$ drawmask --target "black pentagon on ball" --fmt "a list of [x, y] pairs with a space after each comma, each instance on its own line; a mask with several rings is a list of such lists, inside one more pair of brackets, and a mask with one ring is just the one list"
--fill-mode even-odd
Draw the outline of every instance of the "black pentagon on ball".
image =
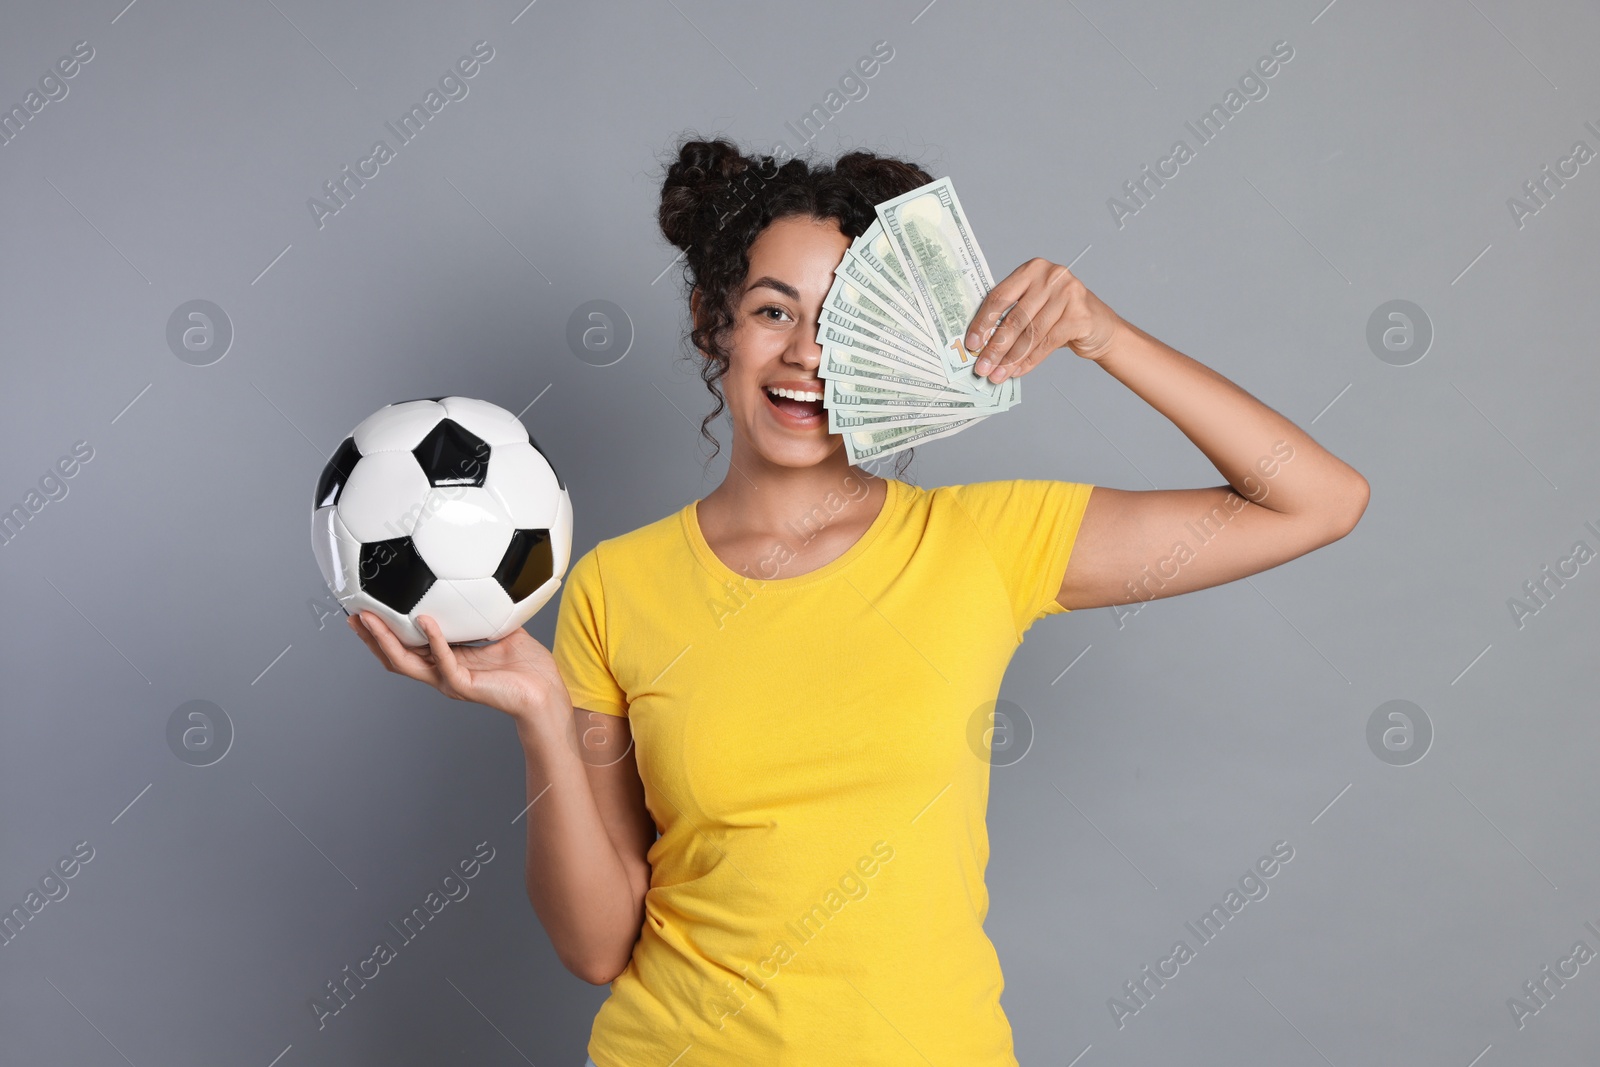
[[360, 549], [358, 583], [362, 591], [399, 613], [408, 614], [434, 584], [436, 577], [417, 551], [411, 538], [405, 537], [363, 544]]
[[505, 554], [496, 569], [493, 576], [514, 602], [520, 602], [550, 580], [554, 571], [552, 547], [548, 529], [519, 529], [514, 532]]
[[337, 503], [338, 498], [361, 456], [352, 437], [347, 437], [338, 447], [323, 469], [315, 491], [314, 509]]
[[487, 443], [451, 419], [446, 418], [439, 421], [412, 452], [432, 486], [466, 486], [481, 487], [485, 480], [491, 448]]
[[415, 398], [412, 400], [396, 402], [399, 403], [405, 403], [416, 402], [419, 400], [428, 400], [436, 402], [441, 401], [446, 398], [442, 397], [428, 397], [426, 398]]
[[553, 465], [548, 458], [539, 447], [531, 434], [529, 434], [529, 444], [544, 458], [547, 465], [556, 477], [558, 482], [558, 489], [565, 490], [564, 483]]

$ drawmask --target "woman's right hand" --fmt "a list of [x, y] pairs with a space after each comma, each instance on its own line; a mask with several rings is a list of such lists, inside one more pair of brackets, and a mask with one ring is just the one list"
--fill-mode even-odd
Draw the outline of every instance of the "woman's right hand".
[[429, 640], [428, 648], [414, 648], [404, 645], [376, 612], [364, 611], [348, 618], [348, 623], [390, 672], [403, 674], [429, 684], [452, 699], [484, 704], [505, 712], [521, 723], [556, 707], [558, 716], [570, 705], [566, 688], [550, 652], [520, 627], [503, 638], [485, 646], [453, 646], [444, 640], [436, 620], [429, 616], [417, 616], [417, 624]]

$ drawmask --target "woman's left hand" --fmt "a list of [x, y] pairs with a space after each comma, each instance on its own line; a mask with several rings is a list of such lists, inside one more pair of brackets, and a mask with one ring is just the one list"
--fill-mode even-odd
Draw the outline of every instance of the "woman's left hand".
[[1017, 268], [987, 294], [973, 318], [964, 342], [968, 350], [979, 352], [974, 372], [995, 382], [1025, 374], [1055, 350], [1066, 345], [1081, 357], [1097, 361], [1105, 355], [1126, 324], [1066, 267], [1035, 256]]

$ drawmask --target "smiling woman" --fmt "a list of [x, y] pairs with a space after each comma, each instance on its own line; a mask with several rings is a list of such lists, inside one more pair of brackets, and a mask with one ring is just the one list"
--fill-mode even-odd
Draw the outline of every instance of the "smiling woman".
[[[702, 421], [702, 435], [713, 443], [713, 457], [721, 446], [706, 428], [730, 405], [734, 419], [759, 432], [762, 421], [813, 437], [808, 455], [817, 457], [816, 448], [838, 449], [840, 439], [828, 436], [816, 366], [801, 367], [779, 354], [797, 345], [815, 350], [816, 312], [849, 243], [875, 220], [874, 205], [933, 180], [925, 170], [910, 163], [863, 152], [846, 153], [833, 167], [812, 169], [805, 161], [745, 157], [725, 141], [684, 142], [664, 184], [658, 220], [664, 236], [687, 253], [692, 324], [688, 339], [699, 353], [692, 357], [716, 404]], [[756, 195], [727, 211], [726, 189], [746, 187], [751, 173], [763, 176]], [[758, 359], [731, 361], [734, 338], [749, 351], [775, 357], [757, 368]], [[895, 474], [903, 475], [913, 456], [909, 449], [897, 459]], [[806, 445], [783, 445], [797, 461]], [[782, 404], [769, 390], [788, 391]], [[747, 405], [735, 396], [765, 401]], [[801, 310], [814, 304], [809, 320]], [[736, 454], [743, 435], [735, 433]]]
[[[821, 411], [817, 322], [845, 249], [876, 219], [874, 206], [933, 180], [916, 164], [858, 150], [829, 165], [745, 155], [727, 141], [688, 139], [667, 163], [657, 221], [665, 238], [684, 252], [690, 352], [716, 405], [701, 430], [726, 409], [733, 433], [728, 473], [709, 494], [641, 527], [602, 539], [569, 568], [549, 653], [522, 630], [487, 648], [452, 649], [428, 618], [429, 653], [406, 650], [376, 621], [369, 642], [396, 669], [514, 716], [527, 763], [527, 894], [560, 959], [576, 976], [611, 989], [592, 1026], [587, 1051], [599, 1067], [691, 1061], [704, 1067], [780, 1062], [924, 1065], [930, 1056], [966, 1067], [1017, 1067], [997, 951], [985, 932], [991, 730], [971, 731], [975, 718], [992, 713], [1008, 663], [1033, 624], [1067, 611], [1177, 595], [1263, 571], [1346, 535], [1366, 504], [1365, 479], [1240, 387], [1120, 318], [1064, 266], [1034, 256], [992, 286], [965, 329], [976, 372], [995, 382], [1028, 373], [1060, 348], [1106, 371], [1175, 423], [1227, 480], [1217, 487], [1131, 492], [1075, 480], [1010, 478], [927, 489], [902, 479], [907, 451], [890, 478], [855, 467]], [[881, 845], [868, 896], [839, 891], [841, 873]], [[1222, 531], [1180, 561], [1169, 550], [1195, 529]], [[772, 563], [799, 515], [808, 535]]]
[[[626, 758], [586, 769], [608, 836], [637, 894], [605, 935], [562, 920], [549, 874], [530, 893], [574, 971], [613, 988], [595, 1021], [588, 1051], [600, 1066], [669, 1061], [692, 1043], [696, 1063], [771, 1063], [780, 1048], [806, 1062], [918, 1063], [916, 1048], [935, 1049], [963, 1065], [1015, 1065], [997, 958], [984, 930], [988, 758], [967, 741], [973, 709], [993, 703], [1006, 664], [1028, 625], [1063, 608], [1054, 601], [1092, 486], [1070, 481], [1004, 481], [929, 490], [851, 466], [823, 411], [816, 323], [846, 248], [877, 218], [873, 206], [932, 181], [918, 165], [861, 151], [830, 166], [747, 158], [727, 142], [686, 141], [667, 170], [659, 215], [662, 233], [685, 252], [692, 358], [717, 404], [706, 424], [727, 408], [733, 430], [729, 477], [709, 495], [648, 526], [601, 542], [569, 572], [553, 649], [571, 703], [614, 752], [634, 741]], [[875, 892], [848, 907], [838, 879], [869, 848], [892, 865], [869, 864]], [[821, 517], [776, 563], [770, 551], [799, 514]], [[758, 196], [727, 213], [725, 189], [761, 172]], [[827, 669], [827, 701], [799, 680]]]

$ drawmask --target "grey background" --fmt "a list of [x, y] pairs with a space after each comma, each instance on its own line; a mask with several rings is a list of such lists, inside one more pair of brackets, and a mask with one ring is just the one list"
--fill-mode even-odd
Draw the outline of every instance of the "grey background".
[[[626, 5], [203, 3], [10, 5], [0, 43], [0, 102], [11, 107], [80, 39], [96, 54], [16, 138], [2, 147], [0, 504], [10, 509], [78, 439], [95, 455], [1, 552], [0, 903], [8, 910], [79, 840], [96, 855], [0, 955], [0, 1060], [20, 1064], [577, 1063], [604, 994], [563, 971], [523, 894], [522, 757], [509, 721], [382, 671], [323, 600], [307, 534], [310, 493], [325, 456], [363, 416], [387, 401], [457, 392], [519, 410], [573, 493], [577, 553], [705, 495], [725, 471], [726, 452], [705, 471], [696, 428], [711, 400], [680, 356], [686, 309], [672, 252], [653, 226], [662, 154], [684, 129], [805, 153], [794, 123], [881, 39], [895, 55], [815, 138], [814, 157], [868, 145], [953, 176], [997, 275], [1036, 255], [1068, 264], [1120, 314], [1238, 382], [1366, 475], [1373, 500], [1352, 537], [1251, 579], [1118, 613], [1086, 610], [1035, 625], [1002, 690], [1034, 727], [1027, 757], [993, 772], [990, 930], [1008, 978], [1004, 998], [1022, 1063], [1581, 1064], [1600, 1040], [1600, 962], [1587, 965], [1519, 1030], [1506, 1002], [1600, 923], [1594, 648], [1600, 564], [1590, 563], [1519, 629], [1506, 602], [1600, 526], [1593, 283], [1600, 163], [1590, 163], [1519, 229], [1506, 201], [1600, 122], [1593, 50], [1600, 14], [1581, 3], [1233, 4], [743, 4], [680, 0]], [[1063, 350], [1029, 376], [1018, 411], [922, 451], [908, 477], [924, 485], [1045, 476], [1138, 490], [1219, 484], [1219, 475], [1174, 426], [1107, 375]], [[319, 1033], [307, 1003], [483, 840], [497, 852], [470, 888]], [[1281, 39], [1296, 54], [1227, 128], [1120, 229], [1106, 204]], [[1280, 839], [1296, 851], [1269, 886], [1120, 1030], [1107, 1005]], [[321, 230], [306, 205], [480, 39], [495, 58]], [[636, 333], [626, 359], [596, 368], [565, 344], [572, 310], [600, 298], [624, 308]], [[195, 768], [167, 747], [168, 717], [191, 699], [221, 705], [237, 733], [222, 761]], [[1397, 368], [1367, 347], [1368, 316], [1390, 299], [1415, 301], [1435, 329], [1426, 357]], [[192, 367], [167, 347], [168, 316], [195, 298], [223, 308], [235, 337], [221, 361]], [[1368, 717], [1395, 698], [1416, 702], [1435, 731], [1425, 759], [1395, 767], [1368, 748]], [[528, 625], [548, 644], [554, 605]]]

